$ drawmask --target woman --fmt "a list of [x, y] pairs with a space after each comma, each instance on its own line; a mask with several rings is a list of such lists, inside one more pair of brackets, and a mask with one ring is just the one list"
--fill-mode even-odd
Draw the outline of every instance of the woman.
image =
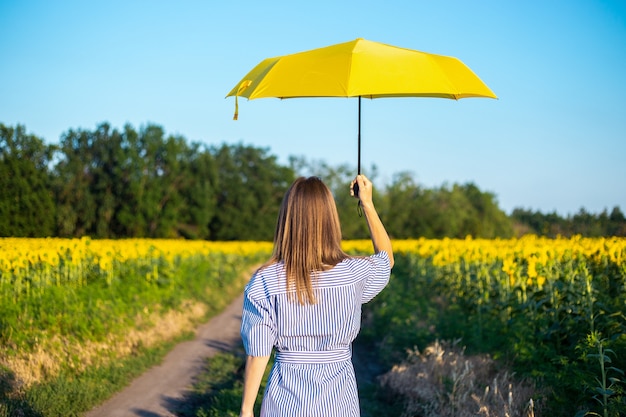
[[338, 214], [332, 194], [326, 185], [316, 177], [296, 179], [285, 195], [279, 212], [272, 258], [255, 273], [246, 287], [242, 320], [241, 333], [247, 356], [242, 403], [240, 417], [252, 417], [254, 404], [272, 349], [276, 349], [275, 363], [271, 371], [261, 406], [261, 417], [296, 416], [308, 417], [317, 416], [360, 416], [360, 411], [355, 374], [351, 359], [351, 345], [360, 330], [361, 305], [371, 300], [386, 286], [394, 263], [391, 242], [372, 202], [372, 184], [364, 175], [359, 175], [351, 183], [351, 195], [354, 195], [354, 184], [358, 184], [358, 197], [370, 231], [375, 253], [368, 257], [349, 257], [341, 248], [341, 232]]

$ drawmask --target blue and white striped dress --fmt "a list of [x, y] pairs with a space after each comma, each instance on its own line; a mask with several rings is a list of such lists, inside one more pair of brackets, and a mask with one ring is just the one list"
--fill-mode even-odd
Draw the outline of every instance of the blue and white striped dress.
[[246, 287], [241, 328], [242, 341], [247, 354], [253, 356], [267, 356], [276, 348], [275, 362], [271, 371], [261, 407], [261, 417], [267, 417], [360, 416], [356, 379], [351, 359], [351, 346], [360, 329], [362, 304], [372, 300], [386, 285], [390, 276], [390, 263], [386, 251], [367, 257], [346, 259], [330, 270], [319, 273], [315, 286], [317, 303], [301, 305], [295, 300], [287, 300], [286, 281], [282, 263], [271, 265], [255, 273]]

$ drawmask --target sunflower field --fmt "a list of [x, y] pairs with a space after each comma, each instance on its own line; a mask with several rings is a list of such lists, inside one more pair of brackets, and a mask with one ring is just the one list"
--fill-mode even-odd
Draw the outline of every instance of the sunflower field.
[[[526, 414], [558, 416], [585, 415], [615, 416], [626, 415], [625, 384], [626, 354], [626, 238], [544, 238], [529, 236], [516, 239], [425, 239], [393, 241], [396, 263], [389, 286], [364, 308], [361, 340], [374, 346], [380, 361], [389, 369], [407, 360], [407, 351], [422, 349], [437, 340], [452, 341], [465, 347], [467, 353], [485, 353], [499, 363], [513, 368], [516, 377], [531, 381], [538, 389], [525, 403], [535, 404], [534, 410], [525, 409]], [[243, 289], [251, 268], [267, 259], [272, 250], [270, 242], [218, 242], [141, 239], [108, 240], [84, 239], [26, 239], [0, 238], [0, 416], [11, 415], [18, 408], [23, 415], [79, 415], [124, 385], [131, 376], [117, 377], [131, 367], [128, 360], [150, 353], [168, 341], [173, 343], [201, 322], [225, 307]], [[371, 241], [344, 241], [344, 249], [351, 253], [371, 253]], [[444, 388], [454, 391], [454, 383], [442, 381]], [[490, 415], [523, 415], [519, 413], [494, 413]], [[120, 379], [109, 387], [106, 381]], [[141, 373], [149, 363], [133, 372]], [[421, 384], [416, 375], [413, 384]]]
[[[396, 264], [389, 287], [366, 309], [364, 335], [377, 342], [382, 356], [389, 365], [403, 361], [407, 351], [417, 347], [421, 349], [436, 340], [454, 341], [466, 347], [469, 352], [484, 352], [502, 363], [512, 366], [517, 376], [535, 382], [538, 388], [538, 398], [526, 398], [527, 403], [542, 404], [543, 415], [558, 416], [588, 415], [615, 416], [626, 415], [625, 379], [626, 355], [626, 238], [588, 238], [554, 239], [526, 236], [521, 238], [504, 240], [456, 239], [394, 241]], [[520, 412], [490, 415], [527, 415]]]
[[196, 326], [222, 310], [241, 292], [249, 276], [250, 268], [268, 259], [272, 244], [259, 242], [219, 242], [141, 239], [108, 240], [76, 239], [34, 239], [0, 238], [0, 416], [66, 416], [79, 415], [105, 399], [162, 358], [172, 344], [192, 335]]

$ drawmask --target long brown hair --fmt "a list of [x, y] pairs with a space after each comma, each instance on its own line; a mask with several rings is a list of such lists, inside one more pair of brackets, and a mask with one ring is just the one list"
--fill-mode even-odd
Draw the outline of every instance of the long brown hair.
[[312, 304], [316, 302], [313, 280], [318, 272], [332, 267], [349, 256], [341, 248], [341, 230], [338, 213], [332, 193], [322, 180], [316, 177], [300, 177], [294, 181], [284, 196], [280, 209], [274, 237], [274, 246], [273, 253], [270, 263], [283, 261], [287, 279], [287, 289], [291, 298], [294, 290], [300, 304]]

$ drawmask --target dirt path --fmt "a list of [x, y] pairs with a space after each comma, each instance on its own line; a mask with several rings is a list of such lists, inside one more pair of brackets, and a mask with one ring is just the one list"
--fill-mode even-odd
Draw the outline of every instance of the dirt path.
[[[165, 358], [162, 364], [154, 367], [136, 379], [127, 387], [99, 406], [87, 413], [85, 417], [175, 417], [174, 410], [184, 397], [194, 378], [201, 371], [205, 359], [220, 352], [229, 351], [237, 347], [242, 342], [239, 335], [243, 300], [243, 293], [221, 313], [199, 328], [195, 339], [177, 345]], [[352, 358], [359, 383], [372, 382], [381, 371], [362, 349], [355, 347]]]
[[101, 405], [86, 414], [85, 417], [172, 417], [176, 415], [172, 412], [193, 382], [193, 377], [199, 373], [204, 363], [204, 359], [224, 351], [229, 351], [237, 346], [241, 342], [239, 334], [243, 301], [242, 294], [221, 313], [199, 328], [195, 339], [177, 345], [165, 358], [161, 364], [151, 369], [133, 381], [130, 385]]

